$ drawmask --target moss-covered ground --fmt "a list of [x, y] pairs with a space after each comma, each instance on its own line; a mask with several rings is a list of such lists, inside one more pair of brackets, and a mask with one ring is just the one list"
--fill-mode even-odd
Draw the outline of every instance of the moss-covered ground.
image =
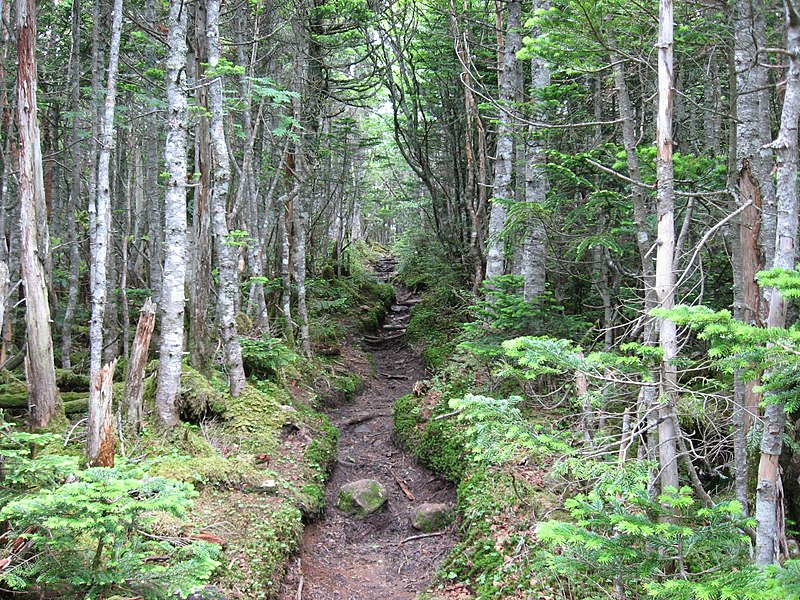
[[440, 572], [438, 589], [435, 598], [522, 598], [540, 597], [533, 594], [546, 589], [536, 577], [537, 553], [533, 529], [537, 520], [561, 504], [545, 482], [546, 469], [524, 460], [518, 460], [492, 466], [472, 458], [470, 432], [447, 405], [453, 391], [444, 386], [435, 386], [422, 394], [410, 394], [399, 399], [394, 408], [395, 433], [407, 448], [432, 470], [457, 484], [461, 539]]

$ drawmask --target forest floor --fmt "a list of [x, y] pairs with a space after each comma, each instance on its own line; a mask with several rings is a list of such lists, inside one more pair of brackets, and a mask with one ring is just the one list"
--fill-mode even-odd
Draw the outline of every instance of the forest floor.
[[[411, 392], [415, 383], [425, 378], [425, 371], [416, 352], [405, 343], [405, 331], [411, 308], [419, 299], [396, 285], [397, 299], [378, 334], [351, 340], [340, 356], [347, 366], [361, 376], [366, 386], [350, 403], [330, 408], [327, 413], [341, 432], [337, 461], [326, 491], [326, 508], [321, 518], [307, 526], [300, 550], [290, 566], [283, 588], [282, 600], [394, 600], [413, 599], [426, 590], [443, 559], [456, 543], [455, 525], [429, 536], [411, 529], [410, 514], [414, 507], [424, 503], [445, 503], [455, 508], [456, 496], [452, 486], [433, 475], [400, 447], [393, 435], [392, 409], [396, 399]], [[344, 483], [372, 478], [383, 483], [388, 493], [388, 504], [378, 512], [363, 519], [343, 513], [335, 507], [338, 490]], [[391, 281], [395, 263], [386, 258], [375, 266], [376, 274], [385, 281]]]

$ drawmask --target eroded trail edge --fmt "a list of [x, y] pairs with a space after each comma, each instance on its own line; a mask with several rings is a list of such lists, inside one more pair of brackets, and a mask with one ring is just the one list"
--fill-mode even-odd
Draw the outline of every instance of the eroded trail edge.
[[[405, 331], [410, 315], [410, 309], [419, 299], [396, 285], [397, 299], [378, 334], [365, 336], [352, 342], [362, 347], [365, 353], [343, 353], [344, 360], [362, 362], [360, 373], [366, 369], [365, 388], [351, 403], [326, 411], [341, 432], [337, 462], [326, 491], [327, 499], [325, 512], [321, 518], [307, 527], [299, 552], [290, 568], [283, 590], [284, 600], [333, 600], [412, 599], [427, 588], [437, 568], [457, 540], [453, 525], [430, 536], [412, 529], [410, 517], [414, 509], [425, 503], [445, 503], [455, 508], [455, 491], [450, 485], [433, 475], [397, 444], [393, 436], [392, 411], [396, 399], [411, 392], [416, 381], [424, 379], [425, 372], [417, 354], [405, 343]], [[365, 518], [347, 515], [335, 507], [337, 494], [342, 484], [371, 478], [382, 483], [388, 492], [388, 503], [382, 510]], [[393, 259], [384, 259], [374, 266], [377, 274], [384, 281], [391, 282], [395, 265]]]

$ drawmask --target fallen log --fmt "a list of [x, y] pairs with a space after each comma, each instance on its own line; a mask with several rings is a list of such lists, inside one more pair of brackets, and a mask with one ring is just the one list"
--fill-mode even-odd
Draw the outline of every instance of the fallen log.
[[379, 344], [392, 341], [401, 339], [405, 337], [405, 331], [400, 333], [381, 337], [365, 336], [363, 338], [364, 342], [371, 344]]
[[[66, 392], [60, 394], [64, 408], [66, 414], [76, 414], [88, 411], [88, 393], [78, 392]], [[0, 409], [28, 410], [28, 401], [27, 394], [6, 394], [0, 395]]]
[[377, 373], [382, 377], [392, 380], [409, 380], [410, 378], [409, 376], [403, 375], [395, 375], [381, 372]]

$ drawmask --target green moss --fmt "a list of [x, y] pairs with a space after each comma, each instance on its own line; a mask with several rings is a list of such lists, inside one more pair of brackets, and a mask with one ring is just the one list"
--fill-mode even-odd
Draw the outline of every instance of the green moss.
[[419, 446], [422, 435], [422, 423], [419, 417], [419, 413], [421, 408], [417, 397], [412, 394], [409, 394], [398, 399], [395, 404], [393, 412], [394, 428], [395, 434], [404, 447], [410, 450], [416, 454], [416, 450]]
[[320, 514], [325, 504], [325, 491], [324, 484], [329, 476], [335, 461], [339, 436], [339, 430], [331, 425], [328, 417], [323, 415], [321, 424], [315, 437], [308, 446], [304, 454], [303, 462], [307, 470], [309, 483], [302, 487], [299, 498], [299, 503], [304, 515], [314, 517]]
[[245, 534], [235, 539], [228, 549], [228, 555], [232, 558], [219, 574], [219, 583], [223, 588], [236, 590], [236, 597], [258, 600], [279, 598], [288, 560], [297, 549], [302, 533], [302, 516], [298, 508], [286, 501], [254, 495], [234, 496], [221, 495], [215, 499], [218, 505], [213, 512]]
[[180, 408], [182, 417], [190, 421], [198, 421], [211, 414], [220, 414], [225, 408], [226, 396], [212, 385], [208, 378], [191, 366], [183, 364], [180, 385]]
[[[464, 433], [458, 422], [452, 419], [426, 420], [421, 417], [421, 405], [419, 399], [412, 395], [406, 395], [397, 401], [394, 408], [394, 418], [395, 432], [402, 444], [434, 472], [453, 482], [459, 482], [467, 465]], [[448, 411], [445, 396], [431, 416]]]
[[263, 473], [259, 471], [247, 457], [225, 458], [200, 434], [192, 426], [184, 425], [164, 437], [157, 435], [143, 436], [143, 441], [151, 458], [147, 461], [151, 474], [168, 477], [192, 483], [199, 487], [207, 486], [241, 488], [256, 486], [263, 477]]
[[27, 393], [27, 387], [24, 381], [16, 376], [15, 374], [10, 371], [5, 370], [0, 372], [0, 393], [5, 394], [23, 394]]
[[242, 436], [241, 448], [244, 452], [257, 453], [272, 453], [276, 446], [280, 429], [286, 422], [292, 420], [292, 415], [285, 407], [291, 400], [286, 390], [271, 382], [261, 382], [258, 389], [247, 385], [237, 398], [228, 397], [225, 405], [224, 416], [229, 430]]
[[89, 376], [82, 373], [77, 373], [64, 369], [56, 369], [56, 384], [61, 392], [89, 392]]
[[352, 372], [345, 375], [337, 375], [333, 377], [330, 383], [334, 391], [343, 397], [343, 401], [349, 401], [360, 391], [364, 388], [364, 383], [358, 375]]

